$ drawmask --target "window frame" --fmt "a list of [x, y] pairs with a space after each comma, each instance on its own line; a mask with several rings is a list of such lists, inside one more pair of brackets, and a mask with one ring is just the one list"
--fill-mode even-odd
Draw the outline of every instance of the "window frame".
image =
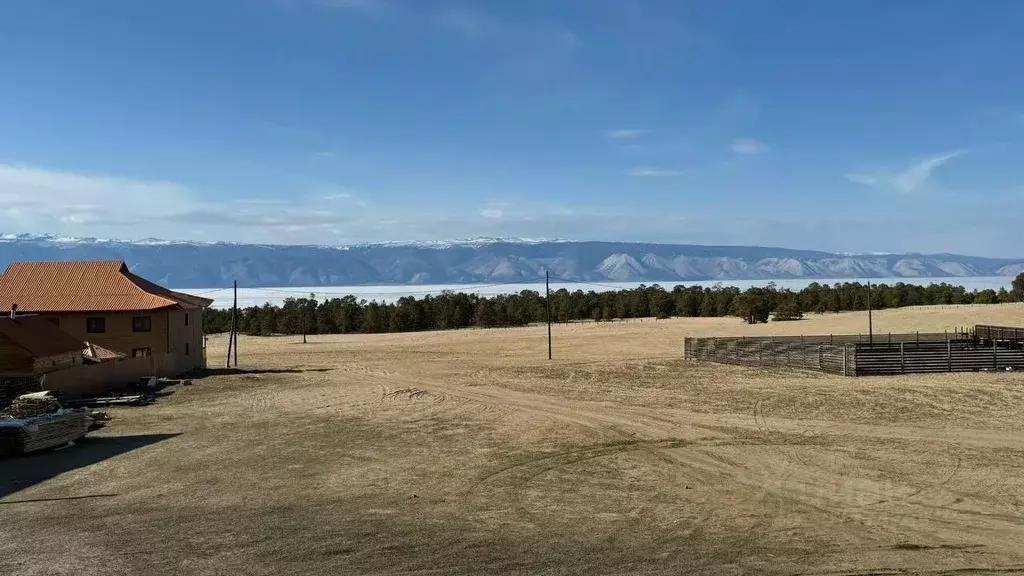
[[132, 316], [132, 332], [152, 332], [152, 316]]
[[[86, 334], [106, 334], [106, 317], [98, 316], [86, 317]], [[97, 325], [93, 323], [98, 323], [99, 329], [94, 329]]]
[[148, 347], [143, 347], [139, 348], [133, 348], [131, 358], [148, 358], [152, 357], [152, 348]]

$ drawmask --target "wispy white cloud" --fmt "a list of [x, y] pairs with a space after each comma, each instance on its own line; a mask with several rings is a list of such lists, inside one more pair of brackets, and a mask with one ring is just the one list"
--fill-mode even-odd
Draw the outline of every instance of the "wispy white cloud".
[[647, 129], [613, 129], [604, 131], [604, 136], [609, 139], [619, 141], [625, 141], [634, 140], [648, 135], [652, 132]]
[[512, 203], [501, 201], [491, 201], [482, 206], [478, 211], [479, 215], [487, 219], [494, 220], [502, 220], [507, 217], [516, 216], [518, 213], [512, 209], [513, 207]]
[[851, 182], [870, 186], [878, 185], [880, 181], [877, 175], [858, 173], [848, 173], [844, 177]]
[[312, 156], [313, 159], [318, 160], [330, 160], [336, 158], [336, 153], [329, 151], [321, 151], [319, 152], [315, 152]]
[[680, 175], [679, 171], [674, 169], [656, 166], [640, 166], [632, 169], [627, 173], [630, 175], [636, 177], [670, 177]]
[[349, 187], [331, 183], [320, 183], [309, 189], [310, 197], [315, 201], [338, 202], [347, 202], [365, 208], [368, 204], [359, 192]]
[[738, 154], [749, 155], [757, 155], [762, 154], [768, 151], [768, 146], [765, 144], [753, 138], [737, 138], [731, 143], [730, 147], [732, 151]]
[[[325, 206], [321, 199], [311, 193], [290, 196], [286, 199], [269, 197], [210, 200], [212, 194], [180, 183], [63, 171], [25, 165], [0, 163], [0, 213], [17, 218], [17, 225], [27, 231], [43, 231], [79, 235], [122, 237], [162, 236], [175, 239], [181, 236], [182, 224], [203, 224], [216, 238], [258, 240], [260, 235], [272, 234], [277, 241], [321, 236], [329, 229], [353, 219], [351, 204], [358, 204], [358, 199], [351, 198], [345, 206]], [[344, 194], [333, 187], [333, 194]]]
[[967, 149], [963, 149], [920, 159], [912, 162], [903, 169], [895, 172], [886, 171], [846, 173], [845, 178], [854, 183], [875, 187], [882, 187], [891, 189], [901, 193], [912, 193], [924, 188], [930, 181], [934, 171], [953, 160], [968, 153]]

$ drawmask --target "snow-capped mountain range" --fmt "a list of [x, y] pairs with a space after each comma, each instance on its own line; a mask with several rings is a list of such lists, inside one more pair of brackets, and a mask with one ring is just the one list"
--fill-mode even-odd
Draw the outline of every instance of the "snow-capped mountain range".
[[130, 241], [23, 234], [0, 234], [0, 266], [19, 260], [125, 260], [136, 273], [167, 286], [179, 288], [223, 287], [235, 280], [245, 287], [401, 284], [437, 284], [523, 282], [542, 277], [547, 269], [554, 280], [675, 282], [709, 280], [812, 278], [888, 278], [1011, 276], [1024, 272], [1024, 259], [998, 259], [945, 254], [844, 254], [776, 248], [733, 246], [709, 246], [532, 239], [482, 238], [450, 241], [374, 243], [343, 246], [297, 246], [209, 242], [170, 241], [154, 239]]

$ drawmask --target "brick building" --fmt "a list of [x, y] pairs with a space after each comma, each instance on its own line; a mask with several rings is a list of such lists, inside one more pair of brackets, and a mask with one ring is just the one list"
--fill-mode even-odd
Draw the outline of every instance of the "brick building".
[[132, 357], [153, 357], [155, 366], [160, 366], [164, 372], [182, 373], [192, 369], [205, 367], [202, 325], [202, 312], [213, 300], [170, 291], [132, 273], [122, 261], [100, 261], [96, 262], [13, 262], [0, 277], [0, 310], [8, 310], [15, 304], [19, 312], [37, 314], [45, 318], [76, 339], [89, 342]]

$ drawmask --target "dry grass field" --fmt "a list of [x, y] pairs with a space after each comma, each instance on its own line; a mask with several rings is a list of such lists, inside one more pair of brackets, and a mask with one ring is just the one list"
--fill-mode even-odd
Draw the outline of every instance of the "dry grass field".
[[[71, 449], [0, 462], [0, 575], [474, 574], [1003, 574], [1024, 571], [1024, 373], [958, 374], [890, 378], [856, 378], [686, 362], [680, 359], [683, 335], [857, 333], [866, 330], [866, 315], [854, 313], [749, 327], [733, 319], [694, 319], [555, 326], [555, 361], [546, 361], [545, 328], [360, 336], [241, 339], [240, 373], [215, 373], [149, 407], [114, 409], [111, 426]], [[939, 331], [981, 323], [1024, 325], [1024, 306], [921, 308], [875, 313], [877, 332]], [[223, 363], [225, 338], [212, 337], [209, 352], [210, 364]]]

